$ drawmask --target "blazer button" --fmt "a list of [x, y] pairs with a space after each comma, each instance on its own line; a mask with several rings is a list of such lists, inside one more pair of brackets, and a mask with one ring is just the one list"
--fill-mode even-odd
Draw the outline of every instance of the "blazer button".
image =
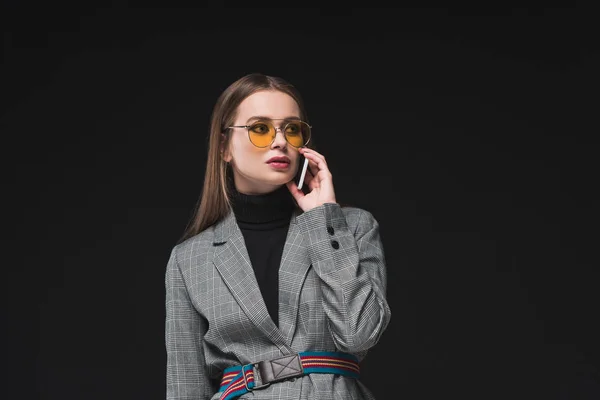
[[327, 232], [331, 235], [335, 234], [334, 233], [334, 228], [332, 226], [328, 226], [327, 228]]
[[333, 241], [332, 239], [331, 244], [334, 249], [338, 249], [339, 248], [339, 244], [338, 241], [334, 240]]

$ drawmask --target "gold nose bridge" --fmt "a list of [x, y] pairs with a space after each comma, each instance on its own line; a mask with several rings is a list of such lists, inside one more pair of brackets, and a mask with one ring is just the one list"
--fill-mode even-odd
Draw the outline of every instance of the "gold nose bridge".
[[277, 132], [280, 131], [283, 137], [283, 140], [285, 144], [289, 143], [286, 136], [285, 132], [283, 130], [284, 127], [288, 125], [282, 126], [280, 125], [279, 127], [272, 123], [272, 125], [274, 129], [274, 134], [272, 138], [271, 145], [276, 142], [277, 138]]
[[279, 130], [282, 134], [285, 140], [287, 141], [286, 136], [283, 130], [283, 127], [281, 126], [278, 127], [273, 124], [274, 130], [275, 136], [274, 134], [273, 141], [275, 141], [277, 134], [277, 133]]

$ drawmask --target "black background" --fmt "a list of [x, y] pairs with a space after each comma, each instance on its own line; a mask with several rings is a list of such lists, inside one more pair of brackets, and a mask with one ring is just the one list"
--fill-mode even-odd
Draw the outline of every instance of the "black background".
[[165, 393], [164, 274], [168, 255], [191, 215], [201, 189], [210, 112], [218, 95], [228, 84], [251, 71], [281, 76], [296, 85], [304, 95], [317, 147], [328, 158], [338, 200], [370, 210], [380, 222], [389, 270], [390, 327], [363, 363], [363, 380], [379, 398], [424, 399], [443, 397], [478, 399], [597, 399], [600, 395], [598, 336], [597, 163], [599, 51], [594, 39], [598, 16], [591, 7], [555, 9], [464, 8], [446, 9], [316, 9], [166, 8], [123, 6], [113, 2], [87, 7], [13, 0], [3, 3], [2, 111], [1, 116], [5, 221], [9, 221], [5, 256], [7, 379], [8, 399], [162, 399]]

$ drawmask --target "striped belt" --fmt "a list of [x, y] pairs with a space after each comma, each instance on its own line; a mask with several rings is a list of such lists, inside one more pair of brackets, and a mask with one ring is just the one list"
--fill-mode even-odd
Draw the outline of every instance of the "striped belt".
[[326, 373], [337, 374], [355, 378], [359, 378], [359, 368], [358, 359], [351, 354], [336, 352], [302, 352], [286, 356], [271, 360], [267, 360], [256, 363], [226, 368], [223, 373], [220, 389], [223, 392], [219, 400], [226, 400], [233, 399], [248, 392], [265, 388], [276, 382], [313, 373]]

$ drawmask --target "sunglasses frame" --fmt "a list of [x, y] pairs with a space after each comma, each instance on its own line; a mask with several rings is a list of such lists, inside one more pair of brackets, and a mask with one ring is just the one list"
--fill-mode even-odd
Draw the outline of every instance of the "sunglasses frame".
[[[304, 147], [309, 143], [312, 137], [312, 126], [306, 122], [299, 119], [267, 119], [259, 119], [249, 125], [230, 126], [225, 129], [227, 130], [233, 128], [244, 128], [247, 130], [248, 136], [249, 141], [256, 147], [261, 148], [265, 148], [271, 145], [274, 141], [278, 130], [282, 132], [287, 143], [288, 143], [293, 147], [297, 149]], [[283, 128], [281, 127], [275, 127], [275, 125], [271, 123], [271, 124], [275, 130], [275, 134], [272, 139], [270, 143], [264, 146], [258, 146], [251, 140], [250, 135], [250, 128], [254, 125], [259, 122], [282, 121], [287, 121], [288, 121]], [[294, 146], [288, 139], [283, 130], [292, 122], [299, 122], [305, 124], [309, 129], [309, 137], [307, 141], [302, 146], [298, 147]]]

